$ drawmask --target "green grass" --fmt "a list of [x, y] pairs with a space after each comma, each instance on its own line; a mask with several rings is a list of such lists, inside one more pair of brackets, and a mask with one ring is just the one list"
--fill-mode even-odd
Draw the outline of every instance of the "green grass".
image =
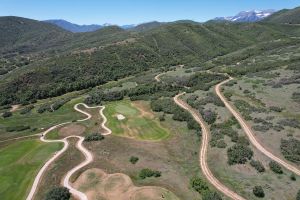
[[[159, 121], [155, 118], [151, 118], [146, 116], [141, 116], [141, 112], [131, 104], [130, 100], [122, 100], [124, 101], [109, 102], [106, 106], [104, 113], [108, 120], [108, 127], [112, 129], [113, 134], [121, 136], [133, 137], [138, 139], [147, 140], [159, 140], [167, 138], [169, 136], [169, 132], [164, 128], [160, 125]], [[117, 114], [121, 114], [125, 116], [125, 119], [119, 121], [116, 116]]]
[[25, 140], [23, 141], [19, 141], [0, 149], [0, 189], [0, 196], [2, 200], [14, 200], [25, 199], [27, 194], [28, 193], [33, 182], [34, 178], [38, 171], [48, 158], [53, 153], [61, 148], [62, 144], [57, 143], [49, 144], [42, 143], [37, 140]]
[[[41, 114], [37, 113], [36, 110], [39, 106], [38, 104], [29, 114], [22, 115], [18, 112], [14, 112], [12, 117], [6, 118], [0, 118], [0, 139], [6, 139], [19, 136], [28, 135], [41, 132], [41, 128], [46, 128], [53, 125], [60, 123], [82, 118], [82, 114], [74, 110], [73, 107], [76, 103], [82, 102], [84, 100], [81, 98], [76, 98], [67, 103], [60, 108], [54, 112], [45, 112]], [[16, 132], [7, 132], [5, 127], [12, 127], [17, 125], [22, 125], [29, 126], [32, 128], [24, 131]], [[43, 102], [38, 102], [37, 104], [45, 103]], [[36, 128], [36, 130], [32, 131], [33, 128]]]

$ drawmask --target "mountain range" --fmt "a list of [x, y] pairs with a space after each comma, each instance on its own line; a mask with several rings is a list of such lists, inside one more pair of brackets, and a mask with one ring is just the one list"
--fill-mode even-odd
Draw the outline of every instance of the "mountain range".
[[[64, 29], [75, 33], [78, 32], [89, 32], [98, 30], [104, 27], [111, 26], [114, 24], [107, 23], [100, 25], [98, 24], [82, 25], [75, 24], [62, 19], [52, 19], [50, 20], [44, 20], [44, 22], [50, 23], [58, 26]], [[127, 25], [124, 25], [120, 26], [121, 28], [126, 29], [132, 28], [136, 26], [137, 25], [131, 24]]]
[[[226, 17], [218, 17], [212, 20], [218, 21], [222, 21], [241, 22], [252, 22], [259, 21], [271, 15], [276, 11], [274, 10], [268, 9], [270, 10], [261, 10], [263, 11], [257, 10], [247, 11], [243, 11], [234, 16]], [[44, 22], [50, 23], [60, 27], [71, 32], [89, 32], [98, 30], [104, 27], [111, 26], [114, 24], [106, 23], [101, 25], [97, 24], [84, 25], [80, 25], [73, 23], [67, 21], [62, 19], [52, 19], [50, 20], [45, 20]], [[130, 25], [124, 25], [118, 26], [124, 29], [130, 29], [135, 27], [139, 25], [132, 24], [128, 24]], [[150, 23], [145, 23], [148, 24], [155, 24], [160, 22], [148, 22]], [[143, 24], [139, 24], [142, 25], [143, 27]]]
[[235, 16], [223, 17], [218, 17], [213, 20], [222, 21], [223, 21], [240, 22], [254, 22], [259, 21], [271, 15], [276, 11], [274, 10], [268, 9], [270, 10], [258, 10], [244, 11], [240, 12], [236, 15]]

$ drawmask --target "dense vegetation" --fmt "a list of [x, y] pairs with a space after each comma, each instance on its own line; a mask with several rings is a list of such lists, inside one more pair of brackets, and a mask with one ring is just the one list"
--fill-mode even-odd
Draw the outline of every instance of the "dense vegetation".
[[71, 194], [67, 188], [63, 187], [56, 187], [52, 189], [47, 193], [45, 200], [69, 200], [71, 198]]
[[280, 148], [282, 153], [286, 159], [292, 162], [298, 163], [299, 165], [300, 161], [300, 141], [294, 138], [289, 138], [288, 140], [282, 139], [281, 142]]

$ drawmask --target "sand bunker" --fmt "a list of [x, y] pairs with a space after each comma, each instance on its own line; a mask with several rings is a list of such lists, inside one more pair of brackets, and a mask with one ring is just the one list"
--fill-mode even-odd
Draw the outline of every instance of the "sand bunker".
[[117, 114], [117, 119], [120, 120], [124, 120], [125, 118], [125, 116], [121, 114]]
[[150, 186], [138, 187], [134, 186], [130, 177], [125, 174], [119, 173], [111, 174], [107, 174], [101, 169], [94, 168], [87, 170], [81, 174], [73, 185], [77, 189], [85, 193], [88, 197], [88, 199], [122, 200], [180, 200], [173, 193], [163, 188], [154, 186]]

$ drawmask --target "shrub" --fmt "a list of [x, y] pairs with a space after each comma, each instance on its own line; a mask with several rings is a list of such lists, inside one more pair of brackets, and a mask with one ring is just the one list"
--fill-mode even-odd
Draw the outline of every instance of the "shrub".
[[142, 169], [139, 174], [139, 177], [143, 179], [147, 178], [148, 177], [159, 177], [161, 176], [161, 172], [159, 171], [153, 170], [146, 168], [144, 169]]
[[293, 172], [290, 176], [290, 178], [292, 181], [296, 181], [296, 177], [294, 173]]
[[217, 115], [218, 114], [213, 111], [209, 109], [207, 110], [202, 110], [204, 111], [200, 110], [200, 111], [203, 118], [208, 124], [212, 124], [216, 121]]
[[294, 128], [300, 128], [300, 124], [298, 120], [294, 119], [282, 119], [284, 120], [280, 120], [278, 123], [279, 125], [284, 126], [288, 126]]
[[38, 114], [39, 112], [40, 114], [45, 112], [46, 111], [47, 111], [51, 112], [52, 110], [50, 105], [48, 104], [42, 104], [37, 110]]
[[191, 187], [199, 193], [203, 193], [205, 191], [209, 190], [209, 188], [206, 182], [204, 181], [200, 178], [197, 178], [195, 177], [191, 179], [190, 182]]
[[104, 139], [104, 136], [98, 133], [94, 133], [90, 134], [84, 137], [86, 138], [83, 140], [88, 142], [91, 141], [99, 141]]
[[138, 162], [139, 158], [134, 156], [131, 156], [129, 160], [132, 164], [136, 164]]
[[68, 189], [64, 187], [56, 187], [52, 189], [46, 194], [46, 200], [69, 200], [71, 197], [71, 195]]
[[226, 148], [227, 145], [224, 140], [219, 140], [216, 145], [218, 148]]
[[283, 108], [278, 107], [274, 106], [270, 106], [270, 110], [276, 112], [282, 112]]
[[7, 127], [6, 130], [8, 132], [12, 132], [17, 131], [18, 132], [30, 129], [30, 126], [29, 126], [19, 125], [21, 126]]
[[2, 116], [3, 118], [7, 118], [12, 116], [12, 113], [8, 111], [7, 111], [3, 113]]
[[283, 172], [281, 167], [278, 163], [274, 161], [270, 161], [269, 166], [272, 171], [278, 174], [282, 174]]
[[253, 189], [253, 194], [256, 196], [261, 198], [265, 196], [263, 188], [260, 186], [255, 186]]
[[20, 114], [23, 114], [21, 115], [29, 113], [34, 107], [33, 105], [30, 105], [26, 107], [20, 111]]
[[282, 139], [281, 142], [280, 148], [282, 153], [286, 159], [292, 162], [299, 163], [300, 163], [300, 141], [294, 138], [289, 138], [288, 140]]
[[249, 160], [251, 159], [253, 155], [253, 151], [248, 147], [244, 145], [238, 144], [236, 144], [234, 145], [228, 149], [227, 153], [228, 159], [228, 163], [229, 165], [238, 164], [243, 164], [247, 162], [247, 160]]
[[205, 191], [203, 195], [202, 196], [202, 200], [222, 200], [221, 196], [216, 192], [212, 191]]
[[258, 172], [264, 172], [265, 170], [264, 166], [263, 165], [260, 161], [251, 160], [250, 163], [251, 166], [255, 168]]

